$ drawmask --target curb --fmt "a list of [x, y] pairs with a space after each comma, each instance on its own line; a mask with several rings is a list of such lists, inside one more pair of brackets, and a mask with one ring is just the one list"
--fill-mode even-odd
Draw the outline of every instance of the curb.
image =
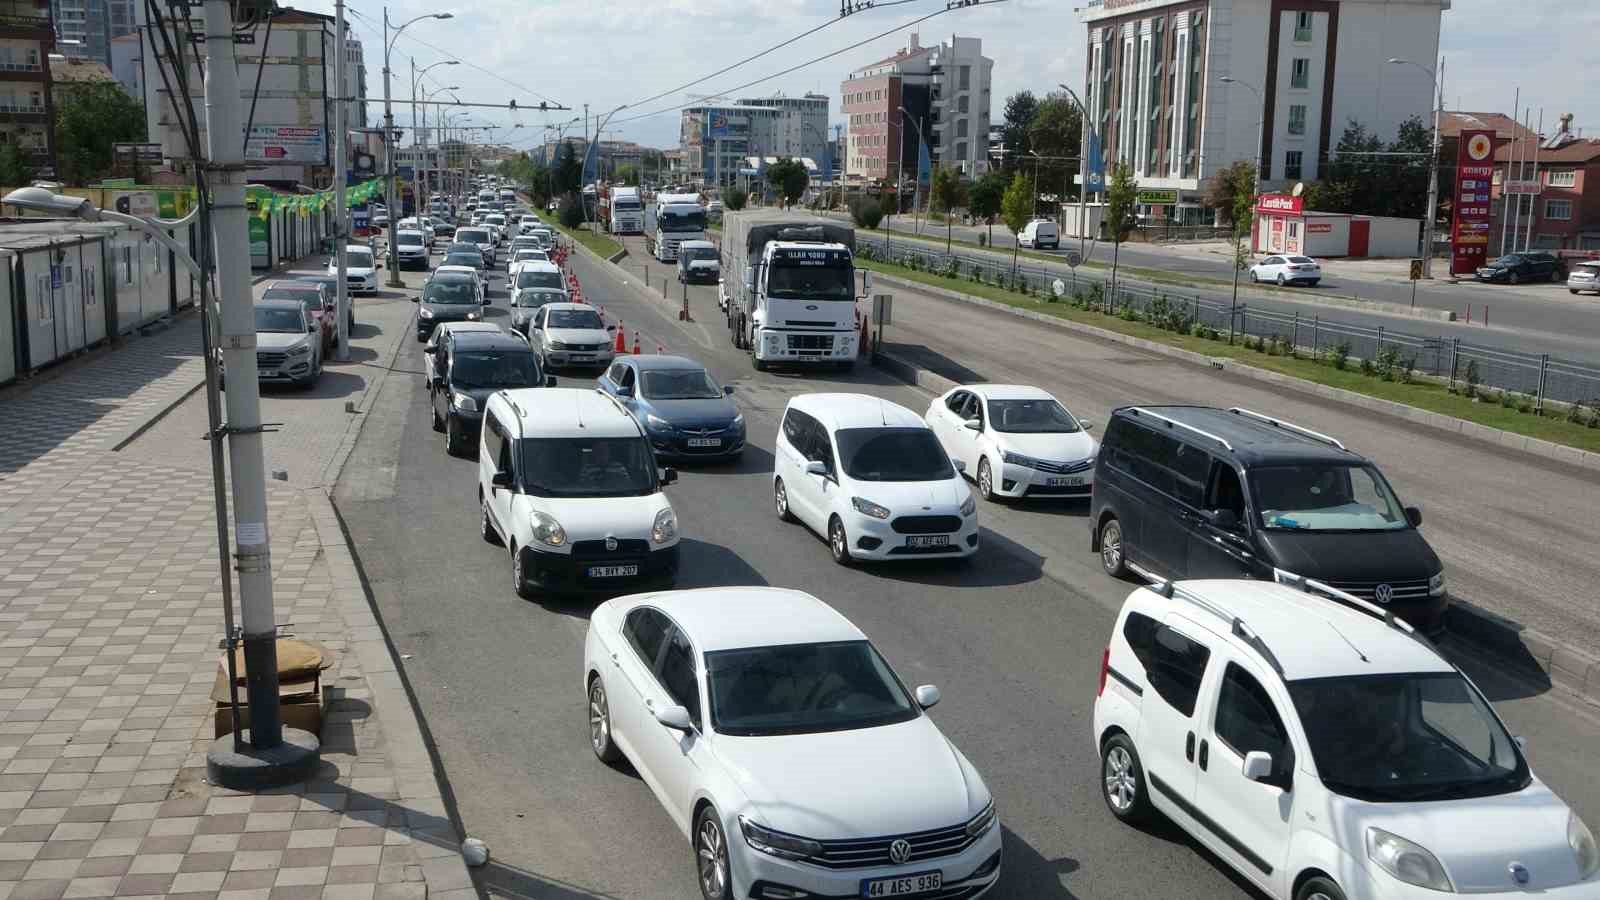
[[322, 474], [321, 484], [330, 488], [336, 484], [364, 426], [370, 406], [369, 401], [378, 396], [388, 377], [392, 373], [401, 347], [406, 343], [406, 339], [412, 332], [410, 324], [417, 314], [413, 313], [406, 321], [407, 327], [398, 334], [388, 354], [387, 360], [382, 360], [379, 372], [366, 387], [357, 403], [357, 410], [348, 414], [352, 420], [348, 422], [343, 438]]
[[629, 255], [628, 251], [625, 246], [624, 248], [606, 259], [606, 262], [614, 264], [618, 263]]
[[198, 382], [183, 391], [171, 401], [152, 413], [149, 417], [134, 425], [109, 445], [109, 450], [117, 453], [136, 440], [196, 393], [205, 388], [205, 379], [203, 375]]

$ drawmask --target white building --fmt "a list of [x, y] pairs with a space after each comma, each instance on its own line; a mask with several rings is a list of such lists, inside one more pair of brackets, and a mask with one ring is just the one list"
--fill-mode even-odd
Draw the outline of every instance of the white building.
[[684, 153], [686, 178], [703, 183], [733, 184], [745, 157], [801, 157], [821, 161], [828, 157], [830, 98], [819, 94], [807, 94], [801, 97], [745, 98], [730, 104], [707, 104], [688, 107], [681, 111], [680, 147]]
[[1177, 190], [1177, 210], [1160, 206], [1144, 212], [1193, 222], [1210, 215], [1199, 210], [1197, 196], [1205, 180], [1237, 160], [1259, 159], [1264, 189], [1317, 179], [1348, 123], [1356, 120], [1384, 140], [1394, 140], [1400, 123], [1414, 115], [1429, 121], [1433, 91], [1432, 76], [1411, 65], [1388, 64], [1389, 59], [1406, 59], [1432, 70], [1438, 57], [1441, 16], [1452, 0], [1088, 0], [1079, 12], [1088, 27], [1084, 100], [1101, 141], [1107, 167], [1118, 161], [1131, 164], [1141, 188]]
[[[895, 178], [902, 164], [908, 171], [916, 166], [918, 128], [926, 141], [933, 166], [947, 165], [972, 178], [981, 175], [989, 169], [989, 138], [993, 60], [982, 55], [982, 39], [953, 36], [950, 40], [931, 47], [921, 46], [918, 33], [910, 33], [907, 45], [892, 56], [854, 70], [841, 85], [841, 108], [849, 123], [845, 170], [847, 177], [882, 179]], [[901, 127], [910, 131], [902, 137]]]

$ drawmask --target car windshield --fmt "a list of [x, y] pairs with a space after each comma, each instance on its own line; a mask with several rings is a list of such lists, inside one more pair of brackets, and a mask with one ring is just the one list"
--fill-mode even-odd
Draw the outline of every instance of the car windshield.
[[459, 229], [456, 234], [457, 239], [464, 242], [469, 242], [477, 244], [485, 244], [490, 242], [490, 238], [488, 232], [481, 229], [474, 228], [470, 229]]
[[306, 329], [302, 313], [293, 309], [256, 307], [255, 312], [256, 332], [287, 333], [303, 333]]
[[484, 268], [485, 264], [482, 255], [477, 253], [450, 253], [440, 265], [451, 266], [465, 266], [477, 269]]
[[523, 488], [532, 495], [546, 497], [602, 497], [647, 495], [657, 491], [657, 478], [653, 452], [643, 437], [627, 438], [529, 438], [519, 441]]
[[1411, 527], [1404, 510], [1379, 472], [1371, 466], [1330, 463], [1257, 467], [1250, 471], [1250, 483], [1262, 528], [1307, 531], [1374, 531], [1399, 530]]
[[300, 303], [304, 311], [311, 314], [321, 313], [321, 298], [319, 293], [286, 289], [270, 289], [263, 294], [262, 299], [271, 300], [288, 300]]
[[718, 733], [735, 736], [789, 735], [879, 727], [916, 719], [918, 709], [899, 680], [869, 642], [862, 640], [772, 646], [715, 651], [704, 654], [712, 726]]
[[373, 257], [370, 251], [366, 250], [347, 250], [347, 267], [352, 268], [373, 268]]
[[449, 376], [452, 385], [471, 388], [503, 388], [539, 386], [542, 382], [535, 355], [530, 352], [504, 351], [457, 352], [452, 359]]
[[542, 271], [529, 268], [519, 271], [516, 288], [544, 288], [559, 289], [563, 288], [561, 273], [553, 271]]
[[719, 256], [717, 250], [712, 247], [692, 247], [690, 248], [680, 248], [680, 258], [684, 258], [690, 260], [718, 260]]
[[650, 399], [661, 400], [711, 399], [723, 397], [723, 392], [704, 370], [679, 369], [674, 370], [647, 371], [642, 374], [643, 396]]
[[589, 309], [555, 309], [550, 312], [546, 327], [562, 329], [603, 329], [604, 326], [597, 312]]
[[1359, 799], [1381, 802], [1407, 802], [1456, 799], [1514, 792], [1528, 785], [1531, 775], [1521, 753], [1478, 691], [1457, 672], [1321, 678], [1288, 682], [1288, 691], [1303, 724], [1320, 778], [1330, 790]]
[[1035, 399], [989, 399], [988, 404], [991, 426], [996, 432], [1011, 433], [1077, 433], [1082, 429], [1075, 418], [1054, 399], [1039, 398]]
[[665, 211], [659, 216], [658, 225], [662, 231], [703, 231], [706, 223], [705, 211], [682, 212], [674, 211]]
[[430, 280], [427, 284], [423, 298], [424, 302], [431, 304], [474, 304], [478, 302], [475, 287], [471, 280], [464, 278]]
[[911, 482], [947, 480], [953, 476], [950, 460], [931, 431], [926, 428], [901, 427], [843, 429], [837, 432], [836, 438], [844, 471], [853, 479], [862, 481]]
[[1491, 261], [1488, 265], [1491, 266], [1503, 267], [1517, 265], [1522, 261], [1522, 257], [1514, 255], [1503, 256]]
[[548, 256], [543, 250], [530, 248], [525, 248], [517, 251], [517, 253], [515, 261], [520, 262], [532, 260], [548, 261]]
[[1311, 259], [1303, 256], [1293, 256], [1288, 258], [1288, 262], [1295, 264], [1309, 264], [1315, 261]]
[[420, 246], [423, 242], [423, 235], [419, 232], [401, 232], [398, 236], [398, 244], [402, 246]]
[[808, 261], [774, 259], [768, 276], [767, 295], [775, 299], [793, 299], [819, 301], [854, 302], [853, 272], [848, 257], [838, 256], [815, 265], [802, 264]]

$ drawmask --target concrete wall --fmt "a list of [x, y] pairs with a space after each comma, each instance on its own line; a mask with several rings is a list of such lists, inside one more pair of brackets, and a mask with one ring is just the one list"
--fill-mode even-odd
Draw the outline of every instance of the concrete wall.
[[[1433, 95], [1432, 77], [1412, 66], [1387, 64], [1388, 58], [1406, 58], [1432, 70], [1438, 57], [1441, 10], [1441, 0], [1343, 0], [1340, 8], [1331, 127], [1330, 151], [1351, 118], [1358, 120], [1386, 141], [1394, 140], [1401, 122], [1413, 115], [1421, 116], [1428, 125]], [[1507, 6], [1506, 14], [1515, 14], [1515, 6]]]
[[1410, 258], [1418, 255], [1420, 244], [1421, 224], [1419, 220], [1387, 217], [1361, 217], [1370, 219], [1370, 231], [1368, 257]]

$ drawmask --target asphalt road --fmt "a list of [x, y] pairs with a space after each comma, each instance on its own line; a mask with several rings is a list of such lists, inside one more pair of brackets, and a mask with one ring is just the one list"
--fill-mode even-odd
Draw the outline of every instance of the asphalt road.
[[[1107, 580], [1087, 549], [1082, 504], [982, 505], [983, 551], [967, 569], [930, 561], [849, 571], [832, 565], [822, 541], [774, 518], [769, 504], [772, 438], [787, 397], [815, 390], [861, 390], [922, 410], [931, 398], [867, 368], [821, 376], [757, 372], [730, 345], [707, 288], [689, 291], [695, 324], [675, 321], [682, 290], [670, 282], [674, 304], [642, 292], [643, 262], [625, 274], [581, 256], [574, 263], [587, 296], [651, 345], [695, 356], [734, 391], [749, 424], [751, 444], [740, 464], [688, 471], [669, 490], [685, 535], [680, 586], [767, 584], [804, 588], [833, 604], [865, 630], [907, 680], [940, 684], [945, 698], [932, 717], [978, 766], [996, 796], [1006, 833], [1005, 877], [994, 898], [1250, 896], [1225, 869], [1170, 827], [1138, 832], [1115, 824], [1099, 800], [1089, 722], [1098, 662], [1116, 607], [1133, 585]], [[374, 405], [335, 494], [365, 578], [417, 699], [466, 832], [489, 843], [493, 860], [477, 873], [482, 887], [498, 896], [684, 898], [696, 896], [690, 850], [645, 786], [629, 770], [602, 767], [590, 753], [581, 683], [582, 638], [591, 603], [531, 603], [515, 597], [505, 552], [478, 539], [473, 462], [447, 457], [429, 424], [417, 344], [409, 342]], [[1538, 772], [1592, 821], [1600, 819], [1600, 789], [1591, 772], [1600, 719], [1537, 685], [1507, 679], [1471, 657], [1462, 657], [1516, 731], [1529, 737]], [[1166, 363], [1098, 348], [1126, 369], [1094, 390], [1108, 392]], [[984, 367], [995, 362], [984, 345], [968, 363]], [[1105, 421], [1096, 399], [1082, 410]], [[664, 268], [656, 264], [649, 276], [658, 285]]]

